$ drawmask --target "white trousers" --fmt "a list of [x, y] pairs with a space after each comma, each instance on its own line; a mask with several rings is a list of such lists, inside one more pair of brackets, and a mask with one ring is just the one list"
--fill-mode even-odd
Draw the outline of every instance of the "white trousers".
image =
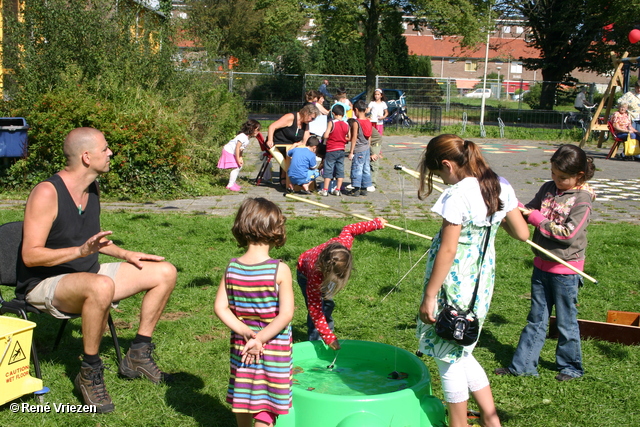
[[481, 389], [489, 385], [488, 377], [483, 369], [472, 354], [464, 352], [461, 358], [456, 363], [447, 363], [435, 358], [439, 370], [444, 394], [444, 400], [449, 403], [460, 403], [469, 400], [469, 391], [473, 392]]

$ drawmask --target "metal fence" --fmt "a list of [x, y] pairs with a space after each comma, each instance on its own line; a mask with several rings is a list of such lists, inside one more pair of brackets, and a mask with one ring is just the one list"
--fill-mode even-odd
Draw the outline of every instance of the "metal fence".
[[[302, 106], [304, 95], [309, 89], [317, 89], [325, 79], [330, 81], [329, 88], [333, 93], [338, 88], [346, 90], [348, 98], [356, 96], [365, 90], [365, 76], [307, 74], [303, 75], [230, 72], [215, 72], [221, 80], [226, 80], [230, 91], [236, 93], [244, 99], [248, 111], [253, 114], [278, 115], [297, 110]], [[463, 96], [479, 84], [477, 79], [387, 76], [376, 76], [376, 86], [385, 89], [398, 89], [405, 92], [408, 115], [416, 126], [428, 127], [437, 131], [443, 126], [465, 123], [480, 124], [480, 105], [469, 105], [469, 98]], [[484, 124], [488, 126], [496, 126], [501, 123], [508, 126], [539, 127], [561, 129], [565, 127], [565, 117], [571, 113], [559, 111], [523, 109], [521, 92], [528, 90], [533, 84], [540, 82], [522, 80], [516, 81], [505, 81], [501, 79], [487, 79], [487, 88], [491, 90], [490, 100], [509, 101], [510, 109], [505, 106], [495, 107], [488, 104], [485, 108]], [[520, 98], [518, 103], [512, 102], [518, 95]]]
[[[346, 90], [348, 97], [352, 97], [364, 91], [366, 82], [365, 76], [343, 75], [328, 75], [308, 74], [302, 75], [286, 74], [247, 73], [231, 71], [227, 72], [213, 72], [222, 80], [226, 80], [230, 91], [238, 94], [246, 100], [263, 101], [302, 102], [305, 93], [309, 90], [318, 88], [326, 78], [329, 82], [330, 92], [335, 92], [338, 88]], [[477, 79], [391, 76], [376, 76], [376, 87], [402, 90], [406, 93], [407, 101], [417, 103], [432, 102], [440, 99], [446, 105], [454, 99], [460, 97], [481, 81]], [[491, 97], [495, 99], [509, 99], [515, 94], [527, 89], [536, 82], [523, 80], [506, 81], [501, 79], [487, 79], [487, 86], [492, 92]]]

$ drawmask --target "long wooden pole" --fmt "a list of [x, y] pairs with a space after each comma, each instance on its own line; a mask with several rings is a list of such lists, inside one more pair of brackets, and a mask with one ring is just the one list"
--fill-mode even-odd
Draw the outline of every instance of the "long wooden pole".
[[[526, 242], [528, 244], [549, 257], [575, 272], [575, 273], [579, 274], [588, 280], [596, 284], [599, 282], [596, 279], [580, 270], [558, 257], [554, 255], [550, 252], [537, 244], [533, 242], [529, 239], [527, 239]], [[406, 173], [419, 179], [419, 173], [410, 169], [404, 167], [400, 165], [396, 165], [394, 169], [400, 170]], [[442, 192], [443, 190], [435, 186], [433, 187]]]
[[[290, 194], [286, 194], [287, 198], [303, 202], [327, 209], [335, 211], [343, 214], [353, 216], [365, 220], [372, 220], [373, 218], [368, 217], [354, 213], [349, 212], [324, 204]], [[401, 231], [420, 237], [430, 240], [433, 240], [433, 238], [429, 236], [419, 233], [397, 226], [388, 223], [384, 226]]]
[[[418, 180], [420, 176], [419, 172], [406, 168], [400, 165], [396, 165], [395, 164], [394, 169], [403, 171], [404, 172], [416, 178]], [[445, 184], [443, 180], [439, 177], [433, 176], [432, 179], [434, 181], [443, 184]], [[432, 183], [433, 188], [441, 192], [445, 190], [440, 187], [433, 184]]]

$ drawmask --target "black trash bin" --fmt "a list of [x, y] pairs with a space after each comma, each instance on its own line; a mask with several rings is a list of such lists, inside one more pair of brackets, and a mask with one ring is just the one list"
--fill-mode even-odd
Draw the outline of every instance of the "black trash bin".
[[29, 127], [25, 119], [21, 117], [11, 117], [9, 118], [0, 118], [0, 157], [26, 157], [27, 153], [27, 131]]

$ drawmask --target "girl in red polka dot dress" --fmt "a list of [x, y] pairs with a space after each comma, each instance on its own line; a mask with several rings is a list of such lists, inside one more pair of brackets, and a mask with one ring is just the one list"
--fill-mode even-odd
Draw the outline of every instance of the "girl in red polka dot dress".
[[383, 228], [387, 222], [382, 218], [377, 218], [373, 220], [349, 225], [343, 228], [339, 236], [332, 239], [303, 253], [298, 259], [297, 270], [297, 278], [308, 309], [307, 323], [309, 340], [317, 340], [321, 339], [334, 350], [340, 349], [340, 345], [333, 331], [334, 325], [332, 314], [335, 307], [333, 297], [344, 288], [349, 278], [352, 267], [352, 259], [351, 248], [355, 236]]

